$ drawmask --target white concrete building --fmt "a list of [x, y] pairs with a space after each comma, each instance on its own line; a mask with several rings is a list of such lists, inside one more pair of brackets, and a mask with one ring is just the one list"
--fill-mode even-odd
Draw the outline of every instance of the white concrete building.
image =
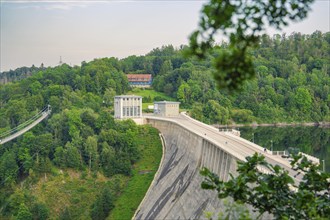
[[121, 119], [130, 118], [138, 118], [142, 117], [142, 98], [141, 96], [129, 95], [122, 95], [120, 96], [115, 96], [114, 101], [115, 118]]
[[174, 116], [178, 116], [179, 114], [179, 106], [180, 102], [164, 101], [160, 101], [158, 102], [154, 102], [154, 115], [168, 117]]

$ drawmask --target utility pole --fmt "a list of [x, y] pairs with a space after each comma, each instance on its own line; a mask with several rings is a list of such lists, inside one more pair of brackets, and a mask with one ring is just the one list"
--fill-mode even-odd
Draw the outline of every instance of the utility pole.
[[273, 141], [271, 139], [271, 150], [273, 153]]

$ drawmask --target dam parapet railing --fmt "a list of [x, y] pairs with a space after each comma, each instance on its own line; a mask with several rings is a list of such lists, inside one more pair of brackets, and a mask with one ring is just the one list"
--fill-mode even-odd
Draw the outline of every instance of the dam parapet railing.
[[307, 159], [308, 160], [318, 165], [320, 164], [320, 159], [315, 157], [302, 152], [299, 152], [298, 155], [301, 155], [306, 157]]
[[219, 132], [231, 133], [236, 136], [240, 137], [240, 131], [235, 129], [220, 129], [219, 127]]

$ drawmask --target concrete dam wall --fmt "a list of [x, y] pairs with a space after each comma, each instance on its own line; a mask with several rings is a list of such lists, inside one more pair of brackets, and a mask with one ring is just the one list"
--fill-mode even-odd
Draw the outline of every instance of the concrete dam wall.
[[213, 212], [215, 216], [221, 211], [223, 206], [221, 201], [217, 197], [216, 191], [205, 190], [201, 189], [201, 183], [203, 179], [199, 173], [200, 169], [205, 166], [217, 174], [221, 179], [226, 180], [229, 178], [229, 173], [236, 174], [237, 164], [238, 159], [213, 143], [208, 137], [195, 133], [173, 121], [169, 119], [153, 119], [147, 118], [147, 123], [158, 129], [162, 134], [164, 138], [165, 146], [163, 158], [161, 165], [149, 190], [137, 211], [136, 210], [135, 219], [202, 219], [206, 218], [205, 211], [209, 212]]

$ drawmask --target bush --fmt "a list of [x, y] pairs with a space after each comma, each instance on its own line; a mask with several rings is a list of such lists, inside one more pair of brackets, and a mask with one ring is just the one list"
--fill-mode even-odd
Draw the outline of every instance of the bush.
[[110, 212], [114, 207], [113, 200], [113, 196], [110, 191], [109, 188], [105, 187], [101, 193], [97, 198], [95, 202], [93, 203], [91, 213], [91, 218], [94, 220], [105, 220], [109, 214]]
[[235, 109], [237, 110], [232, 110], [232, 114], [231, 116], [233, 120], [237, 123], [252, 123], [254, 120], [253, 112], [249, 110], [245, 109]]
[[33, 207], [32, 209], [33, 219], [38, 220], [44, 220], [48, 219], [49, 215], [49, 210], [47, 206], [45, 204], [41, 203], [36, 203]]
[[164, 101], [165, 98], [161, 96], [155, 96], [154, 99], [154, 101]]

